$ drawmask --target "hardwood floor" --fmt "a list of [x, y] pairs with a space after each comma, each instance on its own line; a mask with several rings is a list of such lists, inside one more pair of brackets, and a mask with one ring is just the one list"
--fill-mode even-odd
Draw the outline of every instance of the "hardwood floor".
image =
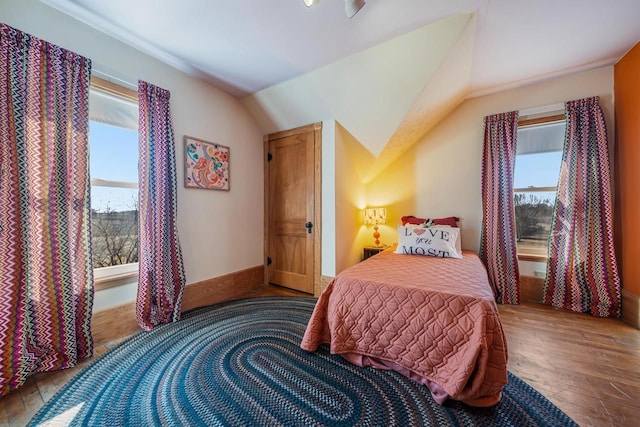
[[[532, 303], [525, 303], [518, 306], [500, 306], [500, 313], [508, 343], [510, 371], [534, 387], [582, 426], [636, 426], [640, 424], [640, 407], [637, 400], [640, 395], [640, 331], [618, 320], [610, 319], [600, 319]], [[25, 385], [0, 400], [0, 426], [22, 426], [74, 375], [92, 361], [87, 359], [77, 367], [63, 371], [37, 374], [31, 377]], [[286, 296], [307, 295], [275, 286], [262, 286], [242, 296], [253, 297], [276, 295]], [[103, 354], [127, 337], [107, 343], [96, 343], [96, 355]]]
[[640, 405], [637, 400], [640, 395], [640, 331], [617, 319], [602, 319], [558, 309], [536, 303], [525, 303], [518, 306], [500, 306], [500, 314], [508, 344], [509, 360], [508, 369], [539, 391], [582, 426], [640, 426]]

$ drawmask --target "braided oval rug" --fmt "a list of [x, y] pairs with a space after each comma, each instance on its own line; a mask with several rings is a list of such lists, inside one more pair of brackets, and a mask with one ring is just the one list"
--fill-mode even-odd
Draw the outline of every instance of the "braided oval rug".
[[190, 311], [179, 322], [158, 327], [151, 332], [141, 332], [101, 357], [75, 377], [47, 403], [31, 421], [30, 425], [145, 426], [255, 425], [392, 426], [559, 426], [577, 425], [573, 421], [539, 393], [510, 373], [501, 402], [493, 408], [472, 408], [452, 400], [441, 406], [434, 402], [427, 388], [391, 371], [357, 367], [330, 353], [327, 345], [315, 353], [307, 352], [298, 347], [316, 300], [312, 298], [264, 297], [228, 302]]

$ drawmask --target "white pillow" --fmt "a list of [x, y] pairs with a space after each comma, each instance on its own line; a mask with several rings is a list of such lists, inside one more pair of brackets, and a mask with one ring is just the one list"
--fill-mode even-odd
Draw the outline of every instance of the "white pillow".
[[456, 250], [458, 254], [462, 255], [461, 240], [461, 236], [460, 229], [456, 227], [452, 227], [449, 225], [434, 225], [436, 226], [431, 226], [431, 228], [455, 228], [458, 230], [457, 237], [455, 242]]
[[459, 236], [459, 229], [454, 227], [420, 228], [412, 229], [402, 226], [398, 226], [398, 245], [395, 253], [402, 254], [407, 254], [422, 255], [449, 258], [462, 258], [461, 251], [456, 250], [456, 242]]

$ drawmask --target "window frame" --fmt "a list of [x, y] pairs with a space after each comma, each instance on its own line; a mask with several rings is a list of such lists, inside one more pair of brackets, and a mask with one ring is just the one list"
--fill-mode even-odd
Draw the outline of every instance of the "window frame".
[[[518, 121], [518, 131], [522, 128], [532, 127], [545, 124], [557, 123], [565, 121], [566, 117], [564, 113], [560, 114], [557, 114], [529, 119], [522, 119]], [[516, 241], [516, 252], [518, 260], [524, 261], [543, 262], [547, 262], [548, 258], [546, 250], [537, 250], [533, 249], [527, 250], [523, 250], [518, 246]], [[514, 198], [516, 193], [547, 192], [557, 192], [557, 186], [543, 187], [539, 187], [529, 186], [531, 187], [517, 188], [513, 189]]]
[[[139, 262], [126, 264], [96, 268], [93, 269], [94, 277], [94, 287], [95, 291], [131, 283], [137, 280], [139, 268]], [[96, 76], [91, 76], [90, 81], [90, 87], [138, 103], [138, 95], [136, 91]], [[92, 186], [115, 188], [132, 188], [139, 189], [139, 183], [98, 179], [91, 179], [90, 184]]]

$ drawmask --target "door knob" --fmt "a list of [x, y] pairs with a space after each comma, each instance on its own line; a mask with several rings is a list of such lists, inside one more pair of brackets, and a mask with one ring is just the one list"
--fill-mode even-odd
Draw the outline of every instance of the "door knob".
[[312, 221], [311, 223], [310, 221], [306, 223], [305, 226], [306, 227], [309, 234], [313, 233], [312, 232], [312, 228], [313, 226]]

